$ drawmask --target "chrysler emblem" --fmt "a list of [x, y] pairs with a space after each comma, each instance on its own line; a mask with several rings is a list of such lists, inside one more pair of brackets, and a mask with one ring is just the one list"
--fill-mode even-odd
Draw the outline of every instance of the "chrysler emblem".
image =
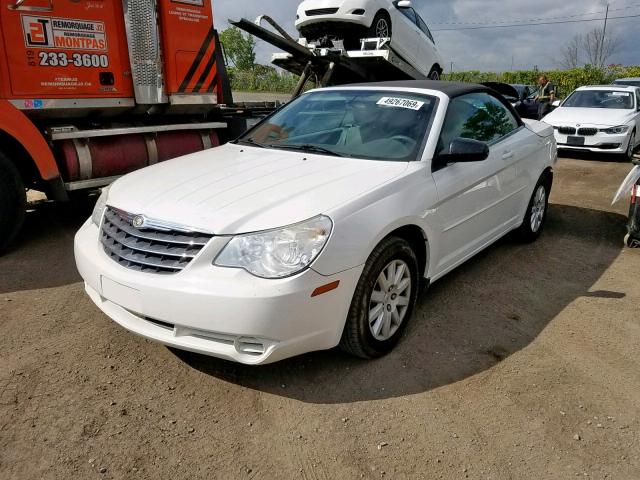
[[145, 217], [141, 215], [138, 215], [133, 218], [132, 223], [133, 226], [138, 229], [143, 228], [145, 225], [146, 221]]

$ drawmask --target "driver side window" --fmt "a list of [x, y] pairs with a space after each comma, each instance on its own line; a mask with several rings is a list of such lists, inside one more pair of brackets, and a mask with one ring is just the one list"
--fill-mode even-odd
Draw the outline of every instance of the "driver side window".
[[491, 144], [519, 128], [519, 122], [511, 112], [498, 99], [486, 93], [472, 93], [455, 98], [450, 102], [441, 133], [439, 144], [439, 153], [443, 153], [455, 138], [463, 138], [476, 140]]

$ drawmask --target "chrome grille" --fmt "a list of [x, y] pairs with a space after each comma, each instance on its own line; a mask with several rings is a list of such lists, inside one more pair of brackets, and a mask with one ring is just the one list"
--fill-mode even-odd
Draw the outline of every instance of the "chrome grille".
[[137, 228], [133, 226], [133, 221], [137, 216], [109, 206], [105, 212], [101, 230], [101, 240], [105, 253], [118, 263], [128, 268], [139, 271], [162, 274], [172, 274], [180, 272], [191, 262], [214, 236], [210, 234], [159, 227], [152, 225]]
[[593, 136], [597, 134], [599, 129], [595, 128], [581, 128], [579, 129], [578, 130], [578, 134], [584, 136]]
[[576, 133], [576, 128], [574, 127], [558, 127], [558, 132], [564, 135], [575, 135]]
[[316, 9], [308, 10], [306, 12], [307, 17], [308, 16], [331, 15], [337, 13], [339, 9], [337, 8], [324, 8], [320, 9]]

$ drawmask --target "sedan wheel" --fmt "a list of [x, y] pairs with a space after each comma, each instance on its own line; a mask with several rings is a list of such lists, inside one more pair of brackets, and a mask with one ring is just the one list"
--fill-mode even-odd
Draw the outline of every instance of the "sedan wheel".
[[369, 359], [379, 357], [389, 352], [397, 343], [411, 316], [417, 297], [419, 276], [417, 258], [411, 247], [404, 239], [389, 237], [379, 244], [368, 259], [354, 294], [340, 344], [341, 348], [347, 352], [360, 357]]
[[368, 36], [372, 38], [391, 38], [392, 34], [392, 30], [390, 18], [386, 12], [382, 12], [377, 14], [368, 32]]
[[369, 326], [374, 339], [381, 341], [389, 340], [398, 330], [405, 318], [411, 298], [412, 285], [410, 271], [408, 266], [403, 260], [394, 260], [387, 265], [379, 275], [370, 299]]
[[629, 161], [633, 160], [634, 155], [636, 140], [636, 132], [632, 131], [630, 138], [629, 143], [627, 150], [626, 156]]

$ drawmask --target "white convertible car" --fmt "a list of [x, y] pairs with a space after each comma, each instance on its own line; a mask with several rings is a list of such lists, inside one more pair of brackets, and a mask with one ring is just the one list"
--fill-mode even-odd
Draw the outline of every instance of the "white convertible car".
[[120, 179], [101, 195], [92, 217], [81, 228], [75, 239], [75, 257], [89, 296], [103, 312], [126, 329], [166, 345], [248, 364], [264, 364], [307, 352], [339, 346], [363, 358], [381, 357], [395, 346], [410, 319], [421, 288], [437, 280], [512, 230], [527, 242], [538, 238], [544, 226], [557, 151], [551, 127], [536, 121], [523, 122], [508, 102], [485, 86], [444, 82], [408, 81], [337, 87], [308, 92], [267, 118], [235, 142], [137, 171]]
[[432, 35], [426, 23], [414, 9], [411, 1], [373, 0], [305, 0], [298, 6], [296, 26], [302, 36], [312, 42], [326, 36], [343, 40], [347, 50], [359, 50], [361, 38], [391, 38], [393, 49], [408, 62], [430, 79], [438, 80], [443, 70], [443, 62]]
[[556, 109], [542, 120], [554, 127], [558, 148], [625, 155], [630, 162], [640, 141], [640, 88], [632, 86], [610, 85], [602, 86], [579, 87]]

